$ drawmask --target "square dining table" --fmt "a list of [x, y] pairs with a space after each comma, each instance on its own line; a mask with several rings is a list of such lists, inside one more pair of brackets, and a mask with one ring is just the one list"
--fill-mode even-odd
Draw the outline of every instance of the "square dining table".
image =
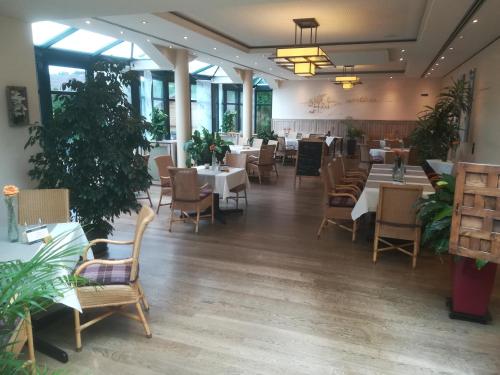
[[429, 181], [426, 174], [420, 166], [405, 166], [406, 169], [404, 182], [397, 182], [392, 180], [392, 164], [374, 164], [367, 179], [365, 186], [358, 200], [351, 213], [352, 220], [356, 220], [364, 214], [370, 212], [376, 212], [379, 199], [379, 186], [383, 183], [391, 183], [399, 185], [405, 184], [408, 185], [419, 185], [423, 186], [423, 195], [425, 196], [434, 193], [435, 190]]

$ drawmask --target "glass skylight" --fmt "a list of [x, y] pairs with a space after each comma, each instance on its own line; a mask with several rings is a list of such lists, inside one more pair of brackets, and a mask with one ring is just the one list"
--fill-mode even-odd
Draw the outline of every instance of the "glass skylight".
[[46, 43], [51, 40], [58, 35], [68, 30], [70, 27], [66, 25], [53, 22], [49, 21], [42, 21], [33, 23], [32, 24], [32, 36], [34, 45], [42, 45]]
[[134, 44], [133, 47], [133, 59], [149, 59], [149, 56], [136, 44]]
[[218, 66], [213, 66], [199, 73], [200, 75], [212, 77], [216, 72], [219, 68]]
[[103, 52], [102, 54], [108, 56], [118, 57], [130, 59], [131, 57], [132, 49], [132, 43], [125, 41]]
[[112, 43], [117, 40], [115, 38], [85, 30], [79, 30], [74, 33], [61, 40], [53, 45], [52, 47], [62, 49], [87, 53], [94, 53], [100, 50], [104, 47]]
[[[210, 64], [205, 63], [198, 60], [194, 60], [190, 62], [189, 63], [189, 73], [191, 73], [191, 74], [202, 69], [210, 66]], [[203, 72], [200, 72], [200, 74], [203, 74]]]
[[227, 75], [225, 71], [222, 68], [218, 67], [220, 68], [216, 71], [214, 76], [217, 77], [227, 77]]

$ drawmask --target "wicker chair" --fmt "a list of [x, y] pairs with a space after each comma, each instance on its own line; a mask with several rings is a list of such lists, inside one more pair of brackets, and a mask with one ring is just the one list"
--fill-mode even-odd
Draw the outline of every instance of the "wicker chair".
[[[325, 201], [324, 212], [323, 218], [317, 233], [317, 237], [319, 240], [322, 230], [330, 223], [338, 226], [341, 228], [352, 232], [352, 241], [355, 241], [357, 229], [357, 221], [352, 221], [351, 212], [356, 203], [358, 198], [357, 192], [358, 191], [349, 186], [343, 186], [337, 185], [334, 175], [332, 171], [334, 168], [331, 162], [327, 167], [321, 169], [321, 177], [323, 181]], [[350, 221], [353, 223], [351, 229], [340, 222]]]
[[359, 178], [360, 179], [364, 182], [366, 182], [368, 175], [365, 170], [361, 169], [348, 169], [345, 167], [347, 162], [345, 156], [339, 156], [336, 158], [340, 159], [340, 160], [342, 167], [343, 175], [347, 177]]
[[162, 198], [165, 196], [172, 196], [172, 185], [170, 176], [169, 171], [169, 167], [175, 167], [172, 156], [168, 155], [163, 155], [155, 158], [154, 160], [156, 164], [159, 173], [161, 190], [158, 204], [156, 212], [158, 214], [161, 206], [170, 205], [172, 203], [166, 203], [162, 204]]
[[26, 224], [30, 225], [37, 224], [40, 220], [44, 223], [64, 223], [70, 221], [69, 189], [34, 189], [32, 190], [20, 190], [18, 197], [18, 222], [22, 225]]
[[[214, 221], [214, 196], [212, 191], [208, 185], [200, 186], [198, 182], [198, 174], [196, 168], [176, 168], [170, 167], [169, 171], [172, 181], [172, 193], [171, 216], [169, 227], [171, 233], [173, 222], [183, 221], [181, 222], [192, 221], [195, 225], [195, 233], [198, 233], [199, 222], [201, 218], [210, 218], [213, 225]], [[206, 210], [211, 207], [211, 214], [201, 215], [201, 212]], [[176, 220], [174, 210], [180, 210], [180, 217]], [[196, 212], [195, 220], [190, 216], [188, 212]]]
[[[229, 167], [246, 169], [247, 161], [247, 154], [236, 154], [226, 153], [226, 163]], [[239, 205], [239, 199], [244, 198], [246, 207], [248, 206], [247, 195], [247, 188], [246, 184], [241, 184], [231, 189], [230, 188], [230, 192], [235, 194], [235, 196], [230, 196], [226, 198], [226, 203], [230, 199], [235, 199], [236, 203], [236, 209]], [[240, 196], [243, 191], [244, 195]]]
[[258, 138], [254, 138], [252, 143], [252, 147], [257, 148], [261, 148], [263, 144], [263, 139]]
[[[81, 340], [81, 332], [85, 329], [113, 314], [118, 313], [142, 323], [147, 337], [150, 338], [152, 335], [141, 306], [141, 302], [145, 309], [150, 310], [142, 287], [139, 281], [139, 260], [142, 238], [147, 226], [155, 216], [154, 211], [147, 206], [143, 206], [137, 217], [134, 239], [130, 241], [119, 241], [104, 239], [97, 239], [90, 242], [83, 252], [83, 263], [75, 270], [75, 275], [85, 278], [95, 285], [89, 285], [78, 287], [76, 292], [83, 310], [103, 307], [110, 309], [101, 315], [83, 324], [80, 323], [80, 314], [79, 310], [74, 310], [76, 345], [76, 350], [80, 351], [82, 347]], [[132, 245], [132, 255], [126, 258], [115, 260], [107, 260], [101, 259], [87, 260], [88, 249], [94, 244], [102, 242], [119, 245]], [[137, 311], [137, 315], [124, 311], [123, 306], [134, 305]]]
[[335, 180], [335, 184], [338, 185], [348, 186], [352, 187], [356, 190], [358, 194], [361, 194], [365, 183], [365, 179], [361, 176], [345, 176], [344, 171], [342, 160], [339, 158], [335, 158], [337, 159], [332, 160], [329, 164], [330, 173], [333, 174]]
[[[379, 200], [376, 215], [375, 236], [373, 250], [373, 262], [376, 262], [378, 253], [382, 251], [397, 250], [402, 252], [412, 257], [412, 267], [415, 268], [418, 253], [420, 245], [421, 229], [420, 225], [417, 219], [415, 204], [416, 200], [422, 196], [423, 187], [414, 185], [405, 185], [381, 184], [379, 187]], [[383, 238], [406, 240], [411, 242], [400, 244], [394, 244]], [[383, 248], [379, 248], [379, 242], [389, 246]], [[404, 248], [409, 246], [413, 246], [413, 252]]]
[[267, 175], [274, 170], [276, 174], [276, 177], [278, 177], [278, 173], [274, 158], [275, 146], [262, 146], [259, 155], [258, 159], [249, 159], [249, 162], [247, 164], [247, 170], [253, 175], [257, 175], [259, 180], [259, 184], [261, 185], [262, 177]]
[[[28, 351], [27, 356], [28, 358], [23, 367], [27, 367], [31, 368], [31, 373], [35, 374], [35, 362], [34, 345], [30, 313], [28, 309], [26, 309], [25, 318], [23, 319], [18, 318], [15, 323], [7, 342], [0, 342], [0, 347], [7, 352], [13, 353], [16, 356], [20, 354], [26, 344]], [[5, 329], [4, 322], [0, 319], [0, 326], [3, 330]]]
[[[153, 205], [150, 194], [149, 189], [147, 189], [143, 192], [147, 195], [140, 195], [141, 191], [138, 191], [137, 194], [138, 194], [136, 198], [139, 200], [146, 199], [149, 201], [150, 205], [150, 207], [153, 207]], [[144, 162], [147, 168], [150, 156], [149, 154], [147, 155], [142, 155]]]
[[276, 157], [281, 158], [283, 166], [285, 164], [286, 160], [291, 158], [292, 160], [296, 159], [297, 154], [297, 150], [291, 149], [287, 149], [286, 146], [286, 141], [284, 137], [278, 137], [278, 142], [276, 151], [275, 155]]

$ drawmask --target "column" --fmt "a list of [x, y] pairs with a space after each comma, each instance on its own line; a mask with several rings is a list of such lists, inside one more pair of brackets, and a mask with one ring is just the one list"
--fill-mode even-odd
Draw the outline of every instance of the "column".
[[243, 116], [242, 120], [243, 134], [243, 138], [248, 139], [252, 137], [253, 102], [253, 70], [244, 70], [241, 72], [243, 83], [243, 108], [242, 112]]
[[187, 50], [180, 49], [175, 51], [175, 68], [174, 72], [175, 84], [175, 103], [177, 150], [177, 167], [186, 167], [186, 154], [184, 150], [184, 143], [188, 141], [191, 137], [192, 130], [191, 129], [190, 106], [190, 87], [188, 63], [189, 63]]

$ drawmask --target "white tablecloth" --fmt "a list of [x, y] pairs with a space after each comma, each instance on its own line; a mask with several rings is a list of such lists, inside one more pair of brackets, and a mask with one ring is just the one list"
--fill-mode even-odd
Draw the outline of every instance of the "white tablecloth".
[[[392, 181], [392, 165], [384, 164], [374, 164], [369, 175], [365, 186], [356, 204], [351, 213], [351, 216], [354, 221], [367, 212], [376, 212], [379, 199], [379, 185], [382, 183], [386, 183], [403, 184]], [[434, 192], [434, 190], [422, 168], [418, 166], [407, 166], [406, 169], [405, 180], [405, 184], [412, 185], [422, 185], [424, 189], [423, 195], [428, 195]]]
[[370, 149], [369, 152], [371, 157], [374, 158], [379, 158], [384, 159], [385, 155], [385, 153], [390, 152], [394, 152], [394, 150], [397, 150], [403, 153], [409, 154], [409, 149]]
[[289, 137], [285, 138], [286, 149], [294, 150], [298, 150], [298, 139], [294, 138], [290, 138]]
[[198, 179], [201, 184], [207, 183], [211, 185], [214, 193], [218, 193], [220, 197], [224, 199], [230, 196], [230, 190], [233, 188], [242, 184], [246, 184], [248, 190], [250, 186], [246, 170], [242, 168], [230, 168], [229, 172], [213, 171], [211, 168], [206, 170], [204, 166], [197, 167], [198, 173]]
[[452, 174], [453, 172], [454, 163], [450, 161], [443, 161], [439, 159], [428, 159], [426, 160], [429, 165], [436, 173], [441, 174], [445, 173], [446, 174]]
[[253, 155], [258, 156], [260, 151], [260, 148], [246, 146], [236, 145], [230, 145], [229, 148], [230, 146], [231, 153]]
[[[0, 228], [2, 231], [2, 236], [0, 239], [0, 262], [19, 260], [24, 262], [32, 259], [33, 257], [44, 245], [43, 243], [37, 243], [30, 245], [25, 243], [17, 242], [12, 243], [8, 241], [6, 235], [7, 231], [6, 228]], [[60, 223], [58, 224], [51, 224], [47, 225], [51, 236], [54, 238], [63, 234], [68, 234], [61, 238], [60, 246], [81, 246], [82, 250], [89, 243], [82, 228], [79, 223]], [[69, 307], [77, 309], [81, 312], [81, 306], [74, 289], [65, 290], [63, 297], [55, 299], [54, 302], [63, 304]], [[70, 266], [73, 262], [76, 266], [80, 256], [77, 254], [68, 259], [67, 265]], [[66, 270], [61, 270], [58, 276], [64, 276], [70, 273]], [[93, 254], [90, 248], [88, 255], [88, 259], [93, 259]]]

